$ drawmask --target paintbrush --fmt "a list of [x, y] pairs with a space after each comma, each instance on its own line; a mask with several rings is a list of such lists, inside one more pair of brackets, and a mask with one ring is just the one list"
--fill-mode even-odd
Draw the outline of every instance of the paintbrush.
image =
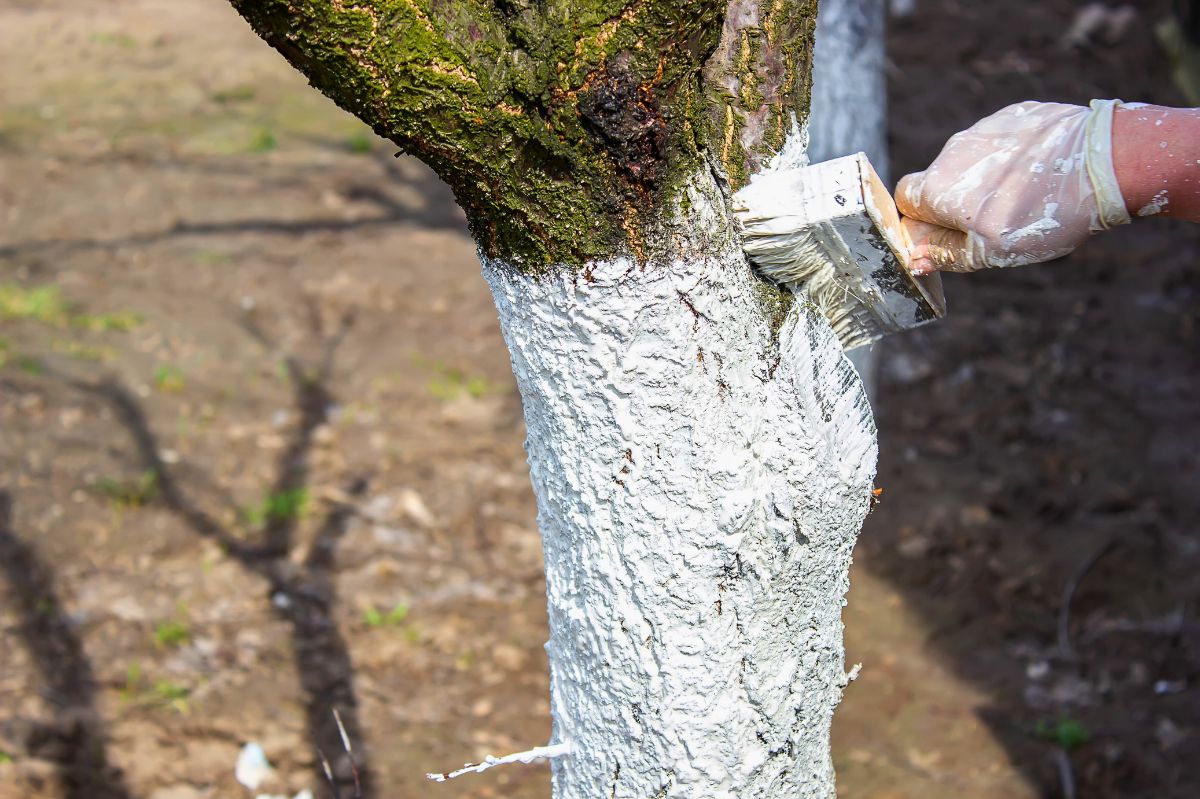
[[812, 165], [761, 173], [734, 195], [733, 209], [742, 226], [744, 252], [764, 277], [791, 289], [803, 301], [809, 302], [826, 316], [845, 350], [873, 343], [886, 334], [915, 327], [945, 315], [945, 302], [939, 275], [916, 277], [909, 272], [909, 244], [893, 199], [864, 154], [860, 153]]

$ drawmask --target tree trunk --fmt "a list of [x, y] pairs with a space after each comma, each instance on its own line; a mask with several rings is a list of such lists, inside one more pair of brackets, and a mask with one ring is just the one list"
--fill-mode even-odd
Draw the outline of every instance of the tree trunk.
[[822, 318], [794, 304], [775, 331], [777, 311], [749, 271], [711, 184], [692, 194], [691, 215], [678, 221], [683, 242], [676, 258], [647, 269], [625, 258], [591, 262], [584, 277], [530, 278], [488, 258], [485, 263], [525, 406], [530, 461], [545, 549], [551, 630], [549, 646], [556, 741], [570, 741], [574, 752], [554, 763], [555, 797], [828, 797], [834, 794], [828, 738], [832, 713], [844, 685], [841, 614], [851, 550], [868, 503], [875, 453], [872, 422], [862, 389]]
[[828, 732], [844, 684], [841, 612], [853, 542], [869, 506], [876, 450], [874, 428], [863, 388], [821, 315], [753, 275], [726, 204], [730, 193], [758, 171], [802, 161], [800, 125], [807, 115], [815, 6], [812, 1], [572, 0], [425, 3], [412, 0], [232, 0], [256, 29], [333, 98], [433, 165], [451, 184], [473, 227], [521, 392], [547, 572], [554, 740], [571, 746], [553, 765], [555, 797], [779, 798], [834, 796]]

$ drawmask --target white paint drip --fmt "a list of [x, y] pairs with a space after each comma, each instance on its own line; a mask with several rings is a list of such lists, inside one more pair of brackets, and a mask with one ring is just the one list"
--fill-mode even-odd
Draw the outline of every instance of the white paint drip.
[[1169, 203], [1168, 190], [1164, 188], [1154, 195], [1149, 203], [1144, 206], [1137, 212], [1137, 216], [1144, 217], [1155, 215], [1161, 213]]
[[472, 773], [480, 773], [497, 766], [518, 763], [526, 764], [568, 755], [572, 750], [570, 742], [536, 747], [528, 750], [499, 757], [489, 755], [480, 763], [468, 763], [464, 767], [454, 771], [445, 773], [426, 773], [427, 779], [437, 782], [443, 782]]
[[845, 674], [845, 684], [848, 685], [859, 677], [863, 668], [863, 664], [861, 662], [853, 665], [850, 671]]
[[1045, 237], [1049, 232], [1060, 228], [1061, 224], [1055, 219], [1054, 214], [1058, 208], [1058, 203], [1046, 203], [1042, 217], [1027, 225], [1014, 231], [1003, 233], [1002, 237], [1006, 244], [1011, 246], [1022, 240], [1031, 236]]
[[793, 113], [789, 126], [790, 131], [781, 150], [770, 161], [763, 173], [782, 171], [809, 166], [809, 131], [807, 123], [803, 125], [798, 124]]

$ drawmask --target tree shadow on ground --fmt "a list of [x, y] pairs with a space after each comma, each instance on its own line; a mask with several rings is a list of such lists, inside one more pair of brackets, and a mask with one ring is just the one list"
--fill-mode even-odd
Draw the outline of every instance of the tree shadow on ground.
[[177, 221], [163, 229], [113, 238], [86, 237], [41, 239], [0, 245], [0, 258], [33, 255], [50, 251], [62, 255], [92, 250], [114, 250], [126, 247], [145, 247], [184, 237], [217, 237], [246, 234], [294, 236], [319, 233], [344, 233], [406, 225], [412, 225], [423, 229], [465, 232], [466, 224], [449, 188], [431, 175], [416, 178], [406, 173], [392, 156], [377, 159], [387, 174], [387, 185], [401, 186], [420, 195], [416, 203], [400, 199], [380, 187], [380, 182], [355, 182], [344, 186], [340, 192], [347, 201], [365, 204], [376, 209], [372, 215], [359, 218], [345, 218], [341, 216], [288, 219], [261, 217], [205, 222]]
[[[1148, 220], [1099, 236], [1063, 262], [946, 278], [949, 314], [935, 325], [888, 339], [882, 346], [880, 484], [887, 492], [861, 538], [856, 560], [901, 595], [929, 629], [929, 648], [986, 699], [979, 716], [1008, 751], [1012, 762], [1046, 798], [1067, 794], [1060, 754], [1065, 743], [1077, 795], [1091, 799], [1200, 796], [1200, 737], [1193, 732], [1200, 713], [1200, 624], [1196, 619], [1200, 547], [1196, 532], [1200, 419], [1197, 415], [1196, 230]], [[1085, 105], [1095, 96], [1179, 106], [1167, 61], [1154, 28], [1170, 11], [1168, 0], [1129, 4], [1130, 18], [1121, 34], [1066, 47], [1065, 35], [1103, 4], [1066, 0], [1005, 4], [974, 0], [922, 0], [917, 11], [889, 26], [889, 97], [891, 152], [897, 175], [926, 169], [948, 137], [1010, 103], [1037, 99]]]
[[[106, 401], [133, 442], [140, 468], [157, 476], [158, 500], [198, 536], [215, 542], [244, 569], [267, 580], [271, 610], [289, 626], [295, 667], [304, 696], [308, 737], [313, 748], [316, 778], [331, 799], [374, 797], [372, 777], [357, 708], [353, 666], [347, 646], [334, 618], [337, 599], [334, 579], [337, 546], [355, 512], [353, 502], [367, 491], [367, 476], [353, 476], [330, 503], [304, 558], [294, 561], [300, 545], [296, 538], [300, 515], [292, 509], [268, 510], [257, 537], [249, 538], [221, 522], [196, 504], [180, 486], [173, 467], [163, 461], [159, 442], [136, 395], [113, 378], [96, 383], [70, 381], [75, 388]], [[333, 332], [326, 333], [315, 309], [309, 306], [313, 332], [320, 341], [320, 354], [312, 366], [293, 354], [283, 358], [299, 420], [277, 463], [271, 496], [307, 496], [310, 472], [310, 455], [317, 429], [326, 422], [333, 399], [328, 387], [338, 346], [353, 324], [353, 316], [344, 315]], [[274, 346], [260, 329], [246, 321], [245, 329], [267, 348]], [[343, 742], [350, 740], [352, 752]]]
[[5, 719], [4, 724], [24, 727], [15, 731], [30, 756], [54, 762], [66, 799], [127, 799], [129, 795], [119, 771], [107, 763], [106, 730], [97, 708], [95, 676], [74, 625], [62, 609], [50, 568], [40, 558], [32, 544], [20, 539], [12, 527], [13, 507], [9, 494], [0, 490], [0, 570], [15, 600], [20, 618], [17, 631], [31, 657], [42, 682], [41, 695], [55, 709], [55, 719], [50, 723], [26, 722], [18, 718]]
[[[1200, 695], [1188, 688], [1200, 673], [1200, 625], [1194, 613], [1200, 582], [1200, 540], [1195, 536], [1198, 430], [1193, 334], [1182, 335], [1177, 320], [1128, 301], [1161, 281], [1188, 297], [1200, 291], [1186, 256], [1123, 274], [1131, 243], [1094, 246], [1085, 262], [1073, 265], [1085, 285], [1054, 285], [1051, 275], [977, 275], [953, 294], [957, 317], [885, 347], [879, 484], [887, 489], [883, 504], [869, 521], [860, 543], [861, 564], [903, 594], [929, 631], [929, 647], [988, 698], [977, 714], [1009, 752], [1011, 760], [1046, 797], [1068, 795], [1068, 784], [1086, 797], [1192, 797], [1200, 784], [1188, 767], [1200, 753], [1200, 740], [1182, 730], [1200, 716]], [[1021, 314], [996, 314], [996, 308], [1020, 307]], [[1193, 232], [1179, 231], [1184, 241], [1200, 244]], [[1071, 310], [1082, 306], [1098, 309], [1085, 317]]]

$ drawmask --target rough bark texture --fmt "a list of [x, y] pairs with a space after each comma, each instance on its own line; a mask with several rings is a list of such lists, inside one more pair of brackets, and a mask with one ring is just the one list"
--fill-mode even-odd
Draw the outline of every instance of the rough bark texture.
[[793, 304], [776, 333], [759, 287], [727, 226], [711, 177], [708, 192], [692, 192], [674, 258], [647, 269], [623, 257], [590, 263], [586, 275], [526, 276], [493, 259], [484, 260], [524, 403], [530, 461], [545, 549], [551, 630], [549, 646], [556, 742], [570, 741], [573, 754], [553, 761], [556, 799], [677, 797], [681, 799], [833, 797], [828, 731], [844, 684], [841, 613], [852, 546], [869, 504], [875, 457], [874, 429], [864, 391], [821, 316], [805, 306]]
[[760, 171], [783, 146], [787, 138], [807, 118], [811, 86], [814, 28], [817, 18], [817, 0], [729, 0], [724, 19], [720, 45], [704, 66], [704, 82], [709, 120], [709, 151], [733, 190], [741, 187], [753, 173]]

